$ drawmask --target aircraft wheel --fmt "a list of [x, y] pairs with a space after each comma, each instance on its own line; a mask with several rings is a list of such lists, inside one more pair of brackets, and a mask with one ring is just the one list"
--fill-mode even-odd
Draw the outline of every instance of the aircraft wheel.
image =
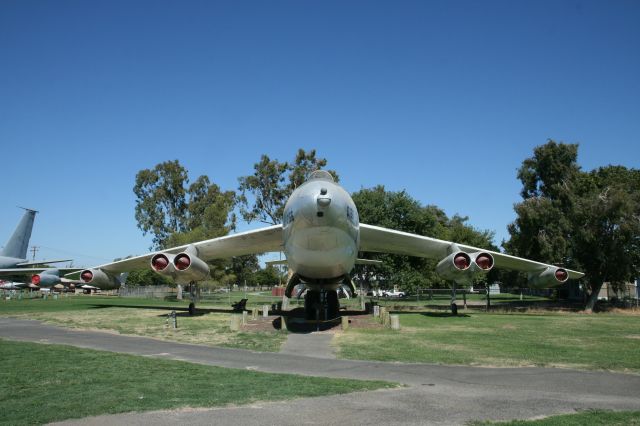
[[305, 316], [306, 320], [316, 320], [316, 308], [320, 302], [320, 293], [317, 291], [308, 290], [305, 296], [304, 302]]
[[328, 319], [333, 319], [338, 317], [339, 309], [339, 301], [337, 291], [327, 291]]
[[189, 314], [190, 315], [192, 316], [196, 314], [195, 305], [192, 301], [192, 303], [190, 303], [188, 308]]
[[451, 309], [452, 315], [456, 316], [458, 315], [458, 311], [457, 304], [453, 303], [451, 305]]

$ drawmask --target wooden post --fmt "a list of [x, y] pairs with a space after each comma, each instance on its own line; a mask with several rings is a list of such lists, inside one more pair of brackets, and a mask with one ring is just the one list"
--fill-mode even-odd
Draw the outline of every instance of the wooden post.
[[466, 291], [463, 290], [463, 305], [465, 309], [467, 308]]
[[246, 325], [248, 321], [248, 313], [246, 310], [242, 312], [242, 325]]
[[342, 330], [344, 331], [348, 329], [349, 327], [349, 320], [348, 316], [342, 316], [341, 318], [341, 322]]
[[390, 327], [391, 323], [390, 317], [390, 313], [385, 310], [383, 320], [383, 325], [386, 327]]
[[269, 306], [265, 304], [264, 306], [263, 304], [263, 318], [267, 318], [268, 316], [269, 310]]
[[286, 317], [282, 316], [280, 317], [281, 323], [281, 330], [288, 330], [285, 318]]
[[401, 329], [400, 324], [400, 320], [399, 315], [395, 314], [390, 316], [391, 329], [394, 330], [399, 330]]
[[380, 306], [380, 321], [383, 325], [384, 323], [384, 322], [386, 311], [386, 307], [382, 306], [381, 308]]
[[375, 317], [379, 317], [380, 315], [380, 306], [378, 305], [374, 305], [373, 308], [373, 316]]
[[241, 326], [242, 316], [237, 314], [233, 314], [231, 315], [230, 324], [230, 329], [233, 331], [239, 331]]
[[486, 290], [486, 311], [489, 311], [490, 307], [490, 289], [488, 284], [487, 283]]
[[255, 307], [252, 310], [252, 320], [257, 320], [259, 315], [259, 308]]

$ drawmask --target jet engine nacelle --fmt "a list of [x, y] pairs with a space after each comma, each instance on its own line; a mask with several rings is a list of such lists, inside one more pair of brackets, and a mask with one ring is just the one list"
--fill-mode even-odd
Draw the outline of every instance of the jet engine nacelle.
[[548, 267], [544, 270], [537, 273], [529, 273], [528, 280], [529, 286], [535, 288], [547, 288], [561, 285], [568, 280], [569, 276], [568, 272], [564, 268]]
[[190, 244], [184, 251], [175, 255], [168, 253], [157, 253], [152, 257], [150, 262], [152, 270], [159, 274], [168, 276], [181, 283], [187, 283], [195, 281], [200, 281], [209, 278], [210, 274], [210, 269], [208, 264], [201, 259], [197, 257], [197, 249]]
[[121, 283], [116, 277], [112, 275], [107, 273], [100, 269], [89, 269], [83, 270], [80, 274], [80, 280], [86, 284], [89, 284], [104, 290], [115, 289], [120, 287]]
[[173, 262], [175, 255], [166, 253], [158, 253], [151, 258], [150, 264], [153, 271], [161, 275], [170, 276], [172, 277], [175, 276], [175, 268]]
[[37, 286], [45, 288], [51, 287], [61, 282], [58, 269], [53, 271], [44, 271], [40, 273], [32, 275], [31, 279], [31, 283]]
[[467, 253], [462, 251], [455, 251], [440, 261], [436, 267], [436, 273], [441, 277], [448, 280], [452, 280], [461, 284], [466, 284], [471, 283], [474, 273], [487, 273], [493, 268], [494, 262], [493, 256], [486, 252]]
[[200, 281], [209, 278], [210, 274], [210, 269], [208, 264], [194, 254], [192, 253], [187, 253], [191, 250], [186, 250], [176, 255], [173, 260], [173, 266], [175, 269], [175, 276], [178, 281], [185, 282]]

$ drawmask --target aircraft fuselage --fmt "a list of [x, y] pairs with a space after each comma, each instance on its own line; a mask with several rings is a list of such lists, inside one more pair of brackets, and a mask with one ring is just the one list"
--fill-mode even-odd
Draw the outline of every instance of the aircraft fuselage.
[[285, 205], [283, 223], [284, 251], [290, 268], [307, 284], [327, 288], [335, 288], [353, 268], [358, 253], [359, 241], [359, 219], [355, 204], [350, 196], [342, 187], [335, 183], [327, 172], [320, 171], [314, 173], [310, 179], [294, 191]]
[[25, 259], [14, 258], [12, 257], [0, 256], [0, 269], [18, 268], [18, 264], [28, 261]]

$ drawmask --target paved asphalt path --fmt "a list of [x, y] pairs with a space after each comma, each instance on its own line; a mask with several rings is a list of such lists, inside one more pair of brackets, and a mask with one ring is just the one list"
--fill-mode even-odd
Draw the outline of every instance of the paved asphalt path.
[[279, 352], [283, 354], [301, 355], [307, 357], [334, 359], [336, 358], [331, 342], [333, 335], [333, 333], [291, 333], [287, 335], [287, 339]]
[[66, 423], [99, 425], [116, 424], [204, 424], [282, 425], [317, 424], [342, 425], [379, 423], [394, 424], [462, 424], [471, 420], [529, 418], [596, 408], [616, 410], [640, 410], [640, 375], [539, 368], [487, 368], [342, 360], [309, 357], [291, 354], [265, 353], [185, 344], [93, 331], [79, 331], [48, 325], [35, 321], [0, 318], [0, 338], [15, 340], [72, 345], [80, 347], [259, 371], [360, 379], [380, 379], [406, 384], [406, 388], [356, 393], [338, 396], [311, 398], [227, 408], [179, 410], [99, 416]]

